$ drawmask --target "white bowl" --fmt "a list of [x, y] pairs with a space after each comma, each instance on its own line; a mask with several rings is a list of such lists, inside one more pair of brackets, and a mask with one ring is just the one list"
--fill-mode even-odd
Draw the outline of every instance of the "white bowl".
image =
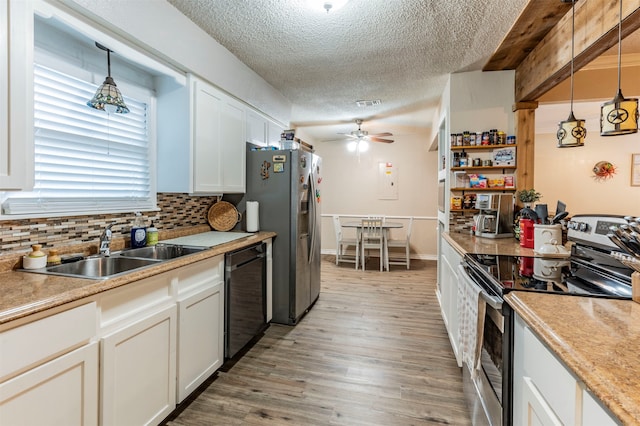
[[47, 261], [47, 256], [35, 257], [33, 257], [23, 256], [23, 268], [26, 269], [38, 269], [46, 267]]

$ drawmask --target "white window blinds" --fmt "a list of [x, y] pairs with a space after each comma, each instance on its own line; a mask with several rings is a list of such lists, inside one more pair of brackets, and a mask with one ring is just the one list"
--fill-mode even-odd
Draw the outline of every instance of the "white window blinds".
[[96, 85], [82, 81], [41, 65], [34, 65], [35, 184], [33, 192], [11, 195], [3, 204], [3, 214], [127, 211], [150, 209], [155, 208], [155, 193], [151, 185], [150, 152], [147, 124], [147, 103], [125, 96], [125, 101], [130, 110], [129, 114], [110, 114], [90, 108], [86, 104], [96, 91]]

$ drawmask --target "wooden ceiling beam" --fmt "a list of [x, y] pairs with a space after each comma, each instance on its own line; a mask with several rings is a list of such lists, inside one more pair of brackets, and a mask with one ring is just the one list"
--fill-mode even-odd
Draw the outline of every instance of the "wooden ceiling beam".
[[482, 71], [509, 70], [515, 69], [557, 23], [571, 8], [571, 3], [565, 3], [560, 0], [529, 0], [518, 18], [484, 67]]
[[[516, 68], [516, 101], [533, 101], [570, 76], [571, 48], [571, 13], [568, 12]], [[575, 3], [575, 49], [574, 70], [577, 71], [617, 43], [618, 37], [618, 20], [619, 2], [610, 0], [581, 0]], [[623, 0], [623, 10], [622, 39], [640, 28], [640, 0]]]

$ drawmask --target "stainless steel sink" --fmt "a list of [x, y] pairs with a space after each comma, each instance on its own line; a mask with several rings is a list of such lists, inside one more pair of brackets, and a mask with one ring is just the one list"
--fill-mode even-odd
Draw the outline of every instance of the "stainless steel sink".
[[88, 258], [74, 262], [45, 268], [37, 270], [30, 270], [29, 272], [41, 273], [45, 274], [94, 279], [106, 279], [139, 269], [153, 265], [158, 264], [158, 260], [114, 256], [110, 257], [96, 257]]
[[121, 256], [133, 258], [139, 258], [159, 260], [167, 260], [176, 258], [199, 252], [207, 249], [202, 247], [162, 244], [158, 245], [124, 250], [118, 253]]

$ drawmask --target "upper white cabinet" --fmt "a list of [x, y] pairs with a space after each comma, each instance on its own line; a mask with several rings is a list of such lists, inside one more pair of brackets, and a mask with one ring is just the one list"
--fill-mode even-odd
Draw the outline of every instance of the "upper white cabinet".
[[33, 129], [33, 2], [17, 0], [0, 0], [0, 190], [31, 190], [34, 184]]
[[187, 87], [173, 87], [173, 82], [159, 81], [158, 111], [158, 192], [182, 192], [200, 194], [245, 193], [245, 106], [208, 83], [189, 75]]
[[282, 133], [284, 129], [281, 125], [273, 121], [256, 111], [250, 108], [247, 108], [246, 115], [246, 141], [253, 144], [263, 147], [276, 145], [280, 141]]

